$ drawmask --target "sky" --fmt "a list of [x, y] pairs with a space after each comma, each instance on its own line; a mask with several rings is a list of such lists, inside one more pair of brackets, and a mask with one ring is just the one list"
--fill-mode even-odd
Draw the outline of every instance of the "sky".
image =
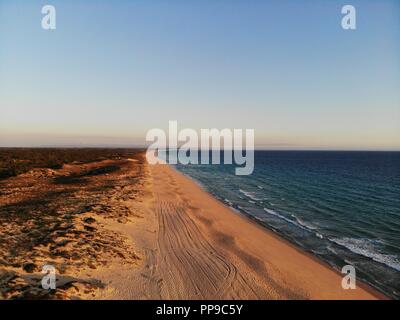
[[[265, 149], [400, 150], [400, 0], [301, 1], [293, 0], [268, 1], [244, 0], [151, 0], [47, 1], [0, 0], [0, 146], [98, 146], [143, 145], [147, 131], [153, 128], [167, 129], [169, 120], [177, 120], [180, 128], [255, 129], [255, 147]], [[341, 26], [341, 7], [350, 3], [356, 8], [357, 30], [344, 30]], [[56, 9], [56, 30], [41, 29], [42, 7], [51, 3]]]

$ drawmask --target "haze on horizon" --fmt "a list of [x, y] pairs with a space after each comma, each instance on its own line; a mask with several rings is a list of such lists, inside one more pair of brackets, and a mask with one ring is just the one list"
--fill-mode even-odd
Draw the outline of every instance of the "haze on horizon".
[[357, 9], [357, 30], [343, 30], [340, 25], [342, 1], [244, 1], [213, 0], [131, 1], [50, 1], [57, 9], [57, 29], [51, 32], [41, 29], [43, 1], [0, 0], [0, 146], [143, 146], [147, 130], [154, 128], [168, 129], [168, 120], [177, 120], [180, 128], [251, 128], [255, 130], [256, 148], [265, 149], [400, 150], [400, 2], [395, 0], [366, 0], [349, 2]]

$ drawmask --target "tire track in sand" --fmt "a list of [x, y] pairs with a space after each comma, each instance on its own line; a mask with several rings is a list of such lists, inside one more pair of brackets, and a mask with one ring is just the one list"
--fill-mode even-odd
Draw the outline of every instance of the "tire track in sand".
[[156, 173], [157, 180], [153, 180], [153, 193], [154, 197], [153, 210], [158, 222], [157, 243], [157, 269], [156, 273], [159, 280], [159, 291], [162, 297], [168, 299], [246, 299], [287, 298], [302, 298], [298, 295], [284, 288], [270, 277], [267, 267], [263, 261], [239, 248], [234, 238], [216, 230], [212, 224], [208, 225], [207, 230], [208, 235], [204, 234], [204, 227], [200, 228], [200, 224], [207, 224], [207, 219], [199, 213], [200, 209], [192, 206], [190, 199], [187, 199], [171, 173], [161, 170]]
[[173, 298], [189, 298], [198, 299], [227, 297], [229, 294], [229, 289], [232, 283], [236, 280], [237, 272], [236, 267], [229, 263], [225, 262], [223, 258], [207, 240], [202, 236], [194, 222], [187, 215], [184, 206], [167, 201], [156, 201], [160, 204], [155, 208], [159, 221], [159, 230], [158, 245], [161, 263], [163, 264], [162, 270], [167, 271], [163, 281], [162, 293], [165, 287], [168, 292], [165, 292], [168, 297]]

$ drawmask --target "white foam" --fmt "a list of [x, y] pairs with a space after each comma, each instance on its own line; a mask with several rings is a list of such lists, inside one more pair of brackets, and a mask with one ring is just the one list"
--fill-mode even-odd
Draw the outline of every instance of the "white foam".
[[270, 214], [278, 217], [281, 219], [282, 219], [288, 222], [297, 226], [301, 227], [301, 225], [298, 225], [295, 221], [291, 220], [284, 216], [280, 214], [273, 210], [267, 208], [263, 208], [264, 210], [265, 211]]
[[292, 220], [280, 214], [273, 210], [267, 208], [263, 208], [266, 212], [270, 214], [278, 217], [302, 229], [315, 234], [318, 238], [322, 239], [325, 237], [319, 233], [315, 231], [316, 227], [308, 223], [306, 223], [301, 220], [294, 215], [290, 215], [296, 220]]
[[297, 223], [304, 227], [308, 229], [309, 229], [313, 230], [318, 229], [313, 225], [304, 221], [292, 214], [291, 216], [297, 221]]
[[224, 201], [228, 204], [230, 205], [228, 206], [232, 206], [233, 204], [230, 200], [225, 198]]
[[254, 201], [260, 201], [263, 199], [258, 198], [255, 196], [255, 192], [251, 192], [240, 189], [239, 188], [239, 192], [243, 194], [247, 197]]
[[344, 238], [338, 238], [328, 239], [333, 242], [348, 249], [354, 253], [370, 258], [375, 261], [386, 265], [400, 272], [400, 260], [398, 256], [394, 255], [386, 254], [379, 251], [379, 241], [363, 238], [360, 239], [356, 238], [350, 238], [346, 237]]

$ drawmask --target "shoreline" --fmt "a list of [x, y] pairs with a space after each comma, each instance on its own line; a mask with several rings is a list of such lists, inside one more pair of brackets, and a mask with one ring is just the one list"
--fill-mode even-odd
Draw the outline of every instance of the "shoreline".
[[[311, 259], [320, 264], [324, 267], [329, 269], [336, 273], [336, 274], [341, 277], [345, 276], [338, 270], [325, 261], [312, 253], [301, 247], [293, 243], [288, 239], [283, 236], [276, 231], [272, 229], [265, 223], [248, 214], [228, 205], [221, 199], [209, 192], [200, 182], [186, 174], [180, 171], [175, 166], [169, 165], [176, 174], [181, 175], [195, 183], [198, 188], [202, 190], [229, 210], [231, 210], [233, 214], [236, 214], [243, 218], [248, 223], [254, 224], [257, 227], [261, 228], [261, 230], [267, 232], [271, 236], [276, 238], [276, 240], [283, 242], [287, 245], [301, 254], [306, 256]], [[387, 300], [391, 300], [392, 298], [374, 287], [370, 284], [363, 281], [357, 280], [357, 287], [361, 287], [362, 289], [375, 296], [379, 299]]]
[[[125, 152], [124, 158], [66, 164], [60, 169], [39, 168], [1, 181], [0, 188], [2, 205], [1, 253], [4, 259], [0, 259], [0, 299], [61, 299], [194, 300], [341, 299], [390, 299], [373, 288], [357, 280], [357, 290], [343, 290], [341, 286], [342, 274], [327, 264], [241, 212], [230, 207], [205, 190], [203, 186], [170, 165], [149, 165], [143, 152]], [[50, 292], [41, 288], [41, 267], [46, 264], [54, 265], [57, 275], [57, 290]]]
[[121, 232], [131, 238], [142, 260], [139, 266], [134, 268], [115, 266], [113, 270], [97, 274], [100, 280], [111, 283], [111, 289], [95, 298], [102, 299], [225, 299], [315, 299], [338, 299], [342, 300], [355, 299], [368, 300], [389, 298], [368, 285], [357, 280], [357, 288], [353, 290], [345, 290], [341, 288], [342, 275], [329, 265], [241, 213], [236, 212], [203, 189], [192, 179], [171, 166], [170, 165], [147, 165], [149, 170], [149, 196], [143, 200], [143, 219], [132, 224], [123, 226], [115, 225], [112, 230]]

